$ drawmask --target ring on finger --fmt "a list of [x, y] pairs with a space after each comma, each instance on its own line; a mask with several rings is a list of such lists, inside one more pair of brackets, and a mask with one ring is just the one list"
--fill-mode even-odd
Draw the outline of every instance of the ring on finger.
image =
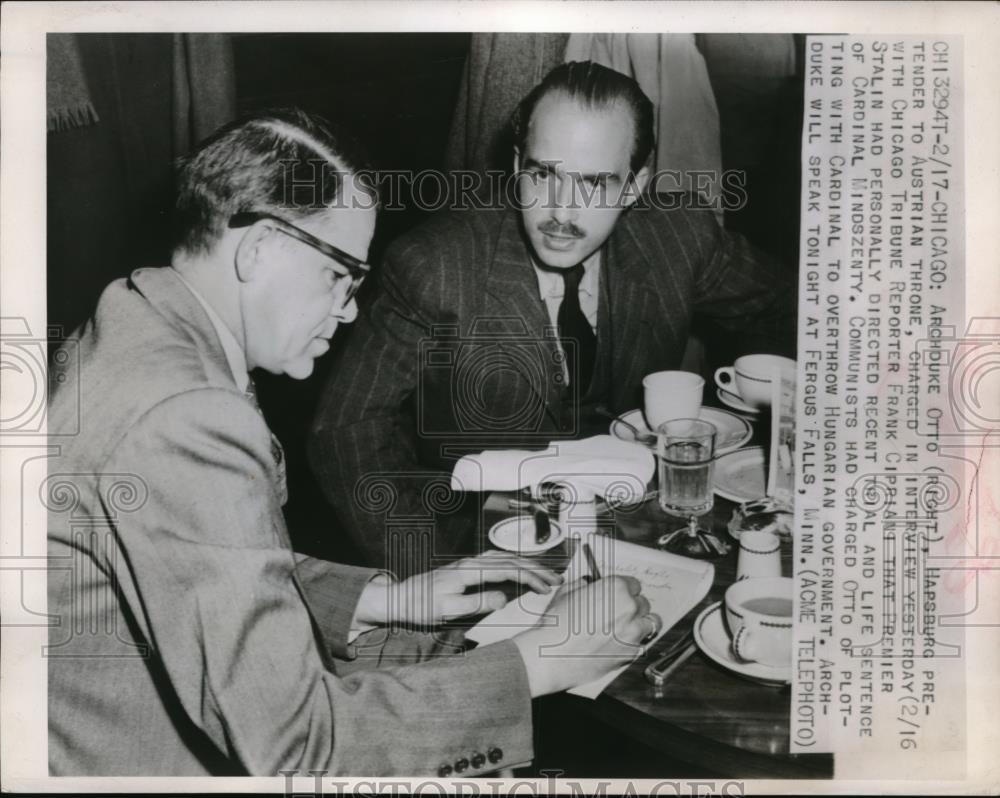
[[641, 643], [644, 645], [650, 642], [656, 636], [659, 631], [659, 625], [655, 616], [651, 614], [647, 614], [641, 617], [650, 623], [652, 629], [642, 638]]

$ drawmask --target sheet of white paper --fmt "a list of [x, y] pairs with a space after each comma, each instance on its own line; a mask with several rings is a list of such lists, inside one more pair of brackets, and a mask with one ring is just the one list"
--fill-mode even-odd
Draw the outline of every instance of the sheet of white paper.
[[[714, 569], [711, 564], [663, 552], [601, 535], [587, 536], [603, 576], [626, 575], [635, 577], [641, 582], [643, 595], [649, 600], [652, 611], [662, 617], [663, 626], [657, 640], [703, 599], [712, 584]], [[555, 594], [544, 595], [527, 593], [484, 619], [467, 634], [468, 638], [484, 645], [509, 638], [540, 622], [556, 623], [556, 619], [544, 613]], [[572, 689], [568, 692], [595, 699], [628, 666], [622, 666], [601, 678]], [[581, 545], [570, 562], [565, 574], [568, 581], [580, 578], [588, 572]], [[557, 651], [550, 654], [555, 660], [560, 656]]]

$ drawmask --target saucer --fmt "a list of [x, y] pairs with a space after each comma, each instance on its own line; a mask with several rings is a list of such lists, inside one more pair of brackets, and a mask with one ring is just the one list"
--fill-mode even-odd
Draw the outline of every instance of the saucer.
[[533, 515], [521, 515], [505, 519], [493, 525], [488, 534], [490, 541], [498, 548], [517, 553], [525, 554], [545, 551], [561, 543], [565, 539], [557, 522], [551, 521], [551, 534], [548, 540], [540, 544], [535, 543], [535, 524]]
[[726, 630], [723, 618], [722, 602], [716, 602], [701, 612], [694, 624], [693, 630], [695, 642], [703, 653], [715, 662], [730, 671], [750, 680], [773, 686], [783, 686], [791, 682], [792, 672], [791, 665], [784, 667], [769, 666], [754, 662], [744, 662], [737, 659], [731, 649], [731, 640]]
[[737, 450], [721, 456], [716, 460], [713, 478], [713, 489], [716, 494], [737, 503], [741, 503], [763, 498], [766, 494], [766, 475], [764, 450], [760, 445]]
[[[711, 423], [717, 428], [716, 453], [723, 454], [736, 450], [749, 441], [753, 433], [750, 423], [742, 417], [724, 410], [705, 406], [700, 408], [698, 418]], [[611, 435], [623, 441], [635, 442], [634, 434], [624, 422], [633, 425], [641, 431], [649, 431], [642, 409], [635, 409], [622, 414], [611, 423], [609, 430]]]
[[747, 404], [736, 394], [724, 389], [718, 388], [716, 392], [717, 398], [725, 405], [739, 412], [754, 416], [759, 415], [759, 409]]

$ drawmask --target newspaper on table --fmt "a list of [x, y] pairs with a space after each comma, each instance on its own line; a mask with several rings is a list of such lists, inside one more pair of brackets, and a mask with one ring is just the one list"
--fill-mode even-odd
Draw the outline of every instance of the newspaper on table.
[[[714, 573], [713, 564], [661, 551], [598, 534], [588, 534], [579, 540], [590, 544], [603, 576], [632, 576], [642, 584], [642, 595], [650, 602], [650, 610], [661, 618], [662, 626], [655, 639], [648, 642], [647, 647], [652, 645], [706, 596], [712, 584]], [[527, 593], [487, 616], [467, 633], [467, 638], [483, 645], [507, 639], [533, 626], [551, 622], [556, 616], [546, 616], [545, 611], [557, 595], [557, 591], [547, 594]], [[629, 666], [625, 665], [589, 683], [572, 688], [568, 692], [594, 699]], [[582, 545], [578, 546], [565, 572], [568, 583], [588, 572]], [[568, 619], [567, 637], [579, 625], [587, 623], [587, 618], [571, 615]], [[557, 662], [560, 655], [559, 647], [555, 645], [549, 655]], [[580, 607], [577, 612], [584, 613], [587, 607]]]

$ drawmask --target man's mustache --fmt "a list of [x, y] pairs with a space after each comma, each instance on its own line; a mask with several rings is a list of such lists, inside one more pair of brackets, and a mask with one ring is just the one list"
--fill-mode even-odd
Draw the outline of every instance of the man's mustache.
[[544, 234], [570, 238], [574, 238], [581, 239], [585, 237], [586, 233], [572, 223], [561, 224], [553, 220], [549, 220], [538, 225], [538, 230]]

